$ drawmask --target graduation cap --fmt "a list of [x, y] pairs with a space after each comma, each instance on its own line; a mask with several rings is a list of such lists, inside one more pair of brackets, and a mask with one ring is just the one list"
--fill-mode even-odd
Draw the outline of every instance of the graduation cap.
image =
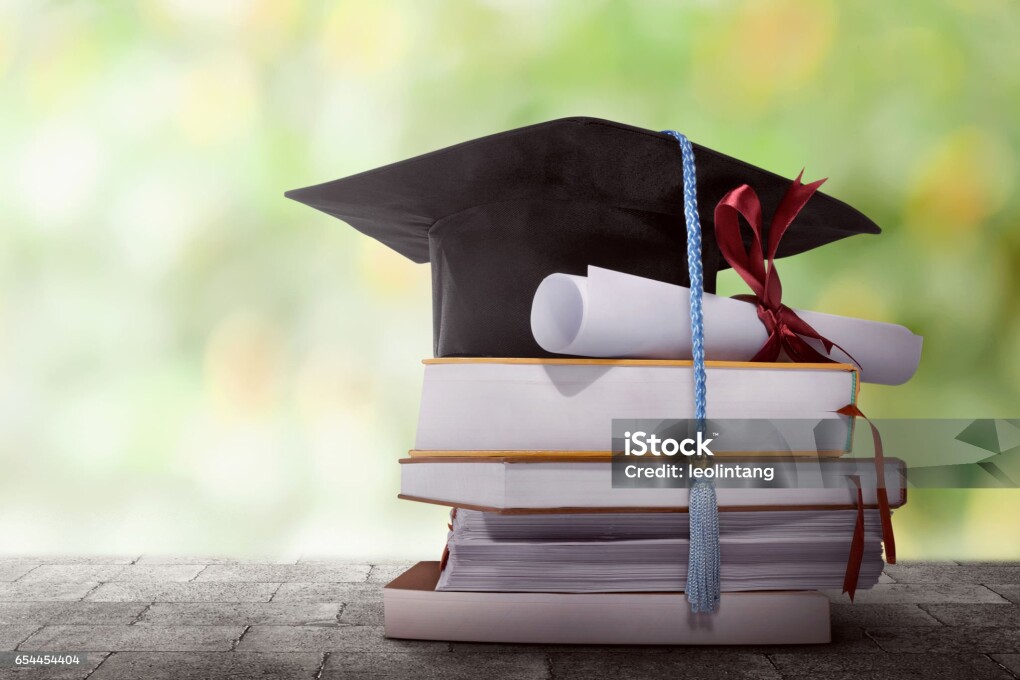
[[[342, 179], [290, 191], [285, 195], [340, 219], [414, 261], [432, 263], [434, 350], [436, 356], [552, 357], [537, 345], [530, 328], [531, 301], [540, 282], [553, 272], [583, 275], [592, 265], [685, 286], [689, 286], [683, 209], [681, 150], [676, 140], [665, 134], [592, 118], [565, 118], [480, 138]], [[766, 216], [774, 212], [791, 180], [694, 144], [706, 290], [714, 293], [716, 272], [727, 266], [715, 242], [713, 210], [724, 194], [744, 183], [756, 190]], [[820, 192], [808, 202], [782, 240], [777, 256], [793, 255], [857, 233], [880, 233], [878, 227], [860, 212]]]

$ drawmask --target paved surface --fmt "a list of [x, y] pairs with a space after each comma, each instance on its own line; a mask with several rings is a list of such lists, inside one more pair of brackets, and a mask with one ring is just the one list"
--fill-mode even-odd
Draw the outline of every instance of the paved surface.
[[279, 678], [361, 678], [579, 680], [660, 677], [707, 678], [922, 678], [926, 679], [1020, 678], [1020, 564], [919, 563], [890, 566], [877, 589], [861, 593], [853, 606], [832, 592], [834, 643], [826, 646], [753, 648], [649, 648], [501, 645], [398, 641], [383, 638], [381, 587], [409, 565], [298, 561], [286, 564], [261, 564], [198, 558], [135, 556], [120, 558], [63, 558], [0, 557], [0, 650], [87, 651], [88, 664], [59, 670], [0, 667], [0, 678], [134, 679]]

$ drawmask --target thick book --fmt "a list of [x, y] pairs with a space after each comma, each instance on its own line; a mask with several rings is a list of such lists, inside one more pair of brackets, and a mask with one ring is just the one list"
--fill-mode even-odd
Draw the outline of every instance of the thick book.
[[[693, 370], [690, 361], [462, 358], [426, 360], [415, 450], [433, 455], [461, 451], [611, 452], [613, 419], [691, 419], [694, 412]], [[850, 449], [854, 419], [835, 412], [856, 402], [859, 386], [857, 370], [846, 364], [827, 364], [707, 362], [708, 418], [712, 420], [764, 420], [787, 423], [785, 453], [839, 455]], [[741, 448], [741, 437], [730, 437], [721, 454], [754, 450]]]
[[383, 591], [385, 634], [391, 638], [476, 642], [555, 644], [682, 645], [740, 645], [817, 644], [830, 642], [829, 599], [820, 593], [809, 591], [790, 591], [723, 593], [716, 614], [692, 614], [684, 593], [604, 593], [582, 594], [478, 592], [443, 592], [435, 590], [439, 575], [439, 562], [420, 562], [388, 584]]
[[[401, 459], [401, 498], [416, 501], [491, 512], [687, 511], [689, 491], [685, 488], [630, 488], [612, 486], [611, 461], [580, 458], [518, 456], [501, 458], [491, 457], [417, 457]], [[843, 458], [828, 460], [790, 459], [775, 463], [776, 479], [798, 479], [798, 488], [777, 487], [767, 488], [717, 486], [716, 493], [720, 510], [814, 509], [856, 509], [858, 505], [857, 489], [851, 482], [851, 476], [859, 479], [864, 507], [877, 507], [877, 473], [874, 459]], [[906, 472], [902, 460], [886, 458], [883, 469], [890, 507], [898, 507], [906, 503]]]
[[[453, 512], [444, 569], [436, 589], [455, 591], [554, 592], [665, 592], [685, 589], [689, 548], [689, 524], [686, 516], [673, 513], [506, 515], [459, 510]], [[838, 589], [844, 584], [851, 539], [857, 519], [856, 510], [837, 511], [778, 511], [722, 513], [719, 518], [722, 591], [730, 592], [755, 590]], [[876, 584], [883, 568], [880, 520], [876, 509], [864, 513], [863, 552], [856, 589], [869, 588]]]

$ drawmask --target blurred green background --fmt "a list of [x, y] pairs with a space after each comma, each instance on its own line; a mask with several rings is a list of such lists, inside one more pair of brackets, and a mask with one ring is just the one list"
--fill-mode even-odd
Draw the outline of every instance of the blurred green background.
[[[677, 128], [700, 143], [789, 176], [830, 177], [825, 190], [862, 209], [885, 229], [880, 237], [858, 237], [780, 264], [789, 305], [905, 324], [926, 337], [923, 363], [914, 381], [900, 388], [865, 386], [861, 404], [872, 417], [1015, 417], [1020, 415], [1020, 252], [1016, 162], [1020, 145], [1020, 5], [1003, 2], [662, 2], [329, 2], [169, 0], [137, 3], [0, 2], [0, 552], [199, 552], [436, 558], [446, 532], [443, 509], [397, 501], [398, 459], [413, 444], [422, 358], [431, 354], [430, 273], [332, 219], [282, 198], [283, 190], [339, 177], [485, 134], [567, 115], [602, 117], [652, 129]], [[916, 491], [896, 518], [902, 558], [1020, 558], [1020, 491]], [[732, 272], [721, 277], [722, 293], [744, 292]]]

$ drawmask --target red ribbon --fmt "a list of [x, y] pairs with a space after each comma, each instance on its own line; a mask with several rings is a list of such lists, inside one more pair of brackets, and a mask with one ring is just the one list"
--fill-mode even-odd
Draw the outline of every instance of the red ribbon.
[[884, 454], [882, 441], [878, 429], [856, 405], [850, 404], [838, 410], [837, 414], [853, 417], [863, 418], [870, 426], [873, 438], [874, 458], [876, 469], [876, 494], [881, 523], [883, 541], [885, 549], [886, 561], [890, 564], [896, 564], [896, 549], [891, 517], [891, 513], [885, 479]]
[[[735, 297], [757, 304], [757, 315], [768, 332], [768, 338], [751, 361], [775, 362], [783, 351], [792, 361], [804, 363], [825, 363], [834, 361], [828, 355], [835, 346], [859, 367], [859, 363], [843, 348], [824, 337], [782, 302], [782, 285], [774, 263], [780, 241], [798, 214], [825, 180], [819, 180], [806, 185], [801, 183], [802, 171], [786, 191], [770, 223], [767, 243], [763, 249], [762, 228], [762, 209], [758, 196], [749, 185], [742, 185], [728, 192], [715, 207], [715, 224], [716, 240], [725, 259], [748, 285], [753, 294]], [[877, 427], [854, 405], [848, 405], [837, 412], [843, 415], [863, 418], [871, 427], [874, 442], [877, 483], [877, 498], [887, 562], [895, 565], [895, 543], [885, 479], [882, 443]], [[857, 476], [850, 478], [857, 488], [858, 514], [844, 582], [844, 591], [853, 599], [863, 556], [864, 540], [863, 492]], [[751, 228], [752, 237], [750, 248], [745, 247], [739, 219], [741, 215]], [[818, 351], [807, 340], [819, 342], [827, 354]]]
[[[721, 252], [727, 261], [753, 291], [753, 295], [742, 295], [735, 298], [756, 303], [758, 316], [768, 332], [768, 339], [751, 361], [773, 362], [783, 350], [792, 361], [804, 363], [826, 363], [834, 360], [814, 349], [805, 339], [817, 340], [829, 354], [834, 346], [850, 356], [845, 350], [822, 336], [790, 308], [782, 303], [782, 286], [774, 261], [779, 243], [796, 216], [825, 180], [819, 180], [806, 185], [801, 183], [802, 171], [788, 189], [770, 223], [767, 248], [762, 250], [762, 210], [758, 196], [748, 184], [729, 191], [715, 207], [715, 229], [717, 242]], [[750, 226], [753, 238], [749, 249], [745, 249], [738, 216], [742, 216]]]
[[[891, 517], [891, 513], [885, 481], [884, 454], [880, 434], [877, 428], [860, 410], [856, 405], [850, 404], [838, 410], [839, 414], [851, 417], [860, 417], [867, 421], [872, 431], [874, 447], [874, 458], [876, 469], [876, 494], [886, 558], [889, 564], [896, 564], [896, 549]], [[856, 488], [857, 508], [857, 517], [845, 574], [843, 592], [848, 594], [853, 602], [864, 553], [864, 508], [863, 493], [859, 476], [853, 475], [848, 478]]]
[[856, 505], [857, 511], [855, 527], [852, 538], [842, 592], [848, 594], [851, 602], [853, 602], [858, 582], [860, 569], [863, 561], [865, 522], [863, 492], [859, 475], [851, 475], [849, 479], [856, 489]]

